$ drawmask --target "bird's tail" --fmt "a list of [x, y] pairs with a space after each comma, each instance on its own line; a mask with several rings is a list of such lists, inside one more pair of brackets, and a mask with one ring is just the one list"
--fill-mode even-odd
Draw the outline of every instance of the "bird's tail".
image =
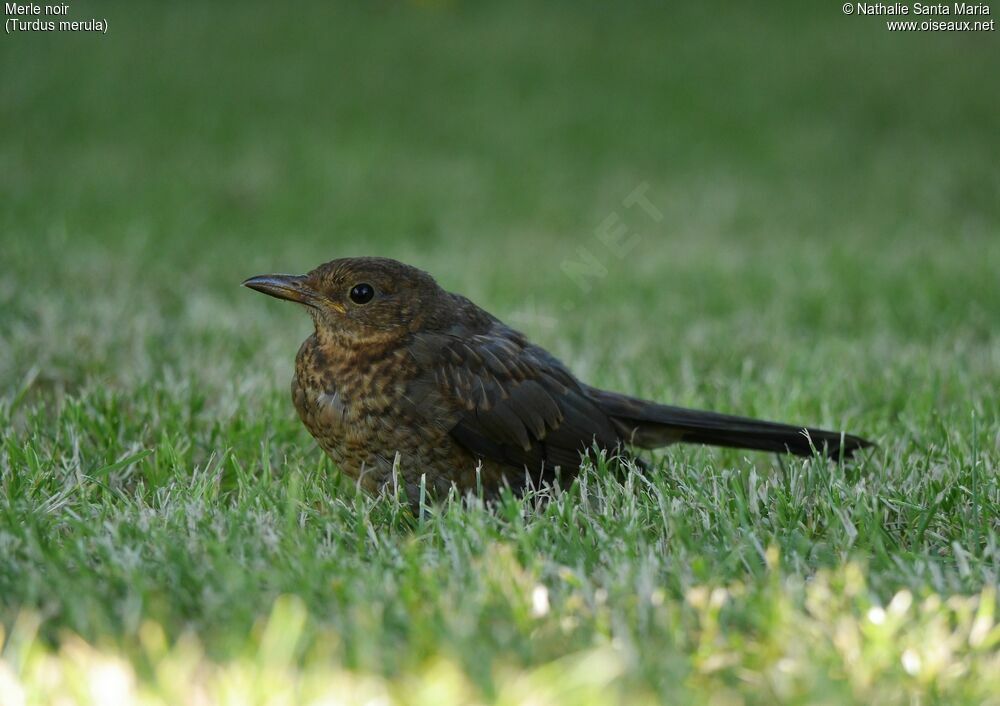
[[621, 394], [590, 388], [589, 393], [605, 413], [614, 419], [625, 437], [634, 445], [646, 448], [654, 448], [678, 442], [685, 442], [755, 450], [793, 453], [800, 456], [811, 456], [817, 451], [831, 458], [848, 457], [859, 449], [872, 446], [872, 442], [857, 436], [825, 430], [758, 420], [736, 416], [664, 405], [629, 397]]

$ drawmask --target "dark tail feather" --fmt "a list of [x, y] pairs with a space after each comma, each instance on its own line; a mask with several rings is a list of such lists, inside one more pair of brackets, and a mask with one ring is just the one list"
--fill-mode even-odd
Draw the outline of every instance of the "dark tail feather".
[[801, 456], [812, 456], [815, 450], [834, 459], [840, 458], [843, 443], [843, 457], [849, 457], [858, 449], [873, 446], [871, 442], [857, 436], [819, 429], [776, 423], [729, 415], [657, 404], [606, 391], [590, 388], [589, 393], [602, 409], [618, 423], [624, 435], [635, 445], [647, 448], [654, 448], [678, 442], [686, 442], [755, 450], [792, 453]]

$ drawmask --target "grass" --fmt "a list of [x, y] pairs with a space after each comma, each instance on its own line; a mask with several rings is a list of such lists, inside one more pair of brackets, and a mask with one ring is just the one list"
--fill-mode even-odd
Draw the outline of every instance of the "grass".
[[[116, 2], [73, 9], [109, 18], [108, 35], [15, 35], [0, 41], [0, 122], [0, 254], [0, 702], [225, 701], [391, 700], [406, 703], [637, 703], [998, 703], [1000, 644], [997, 610], [1000, 413], [1000, 214], [996, 91], [986, 90], [1000, 65], [991, 34], [887, 33], [878, 21], [795, 4], [725, 9], [580, 4], [303, 6], [294, 16], [253, 2], [191, 6]], [[848, 429], [878, 441], [880, 447], [853, 466], [682, 446], [654, 454], [650, 473], [616, 474], [600, 458], [575, 484], [487, 508], [471, 497], [411, 515], [397, 498], [360, 495], [320, 453], [296, 419], [287, 391], [294, 353], [310, 327], [301, 313], [238, 288], [241, 278], [266, 271], [303, 271], [328, 258], [354, 254], [385, 254], [422, 266], [555, 352], [587, 382], [673, 403]], [[636, 239], [625, 258], [596, 234], [612, 213]], [[622, 203], [641, 184], [663, 220]], [[565, 273], [590, 257], [607, 271], [579, 279]]]

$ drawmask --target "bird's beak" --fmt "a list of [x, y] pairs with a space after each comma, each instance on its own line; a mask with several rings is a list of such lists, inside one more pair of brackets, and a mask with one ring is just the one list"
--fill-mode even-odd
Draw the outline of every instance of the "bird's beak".
[[276, 298], [287, 300], [316, 307], [321, 296], [307, 284], [307, 278], [304, 276], [272, 274], [252, 277], [244, 281], [242, 285]]

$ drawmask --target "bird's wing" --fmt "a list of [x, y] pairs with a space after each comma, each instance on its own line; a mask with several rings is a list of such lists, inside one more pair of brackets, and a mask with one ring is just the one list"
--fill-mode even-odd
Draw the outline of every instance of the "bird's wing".
[[612, 421], [590, 398], [587, 392], [560, 362], [544, 350], [528, 343], [522, 335], [495, 320], [486, 331], [474, 334], [439, 333], [419, 334], [410, 349], [421, 368], [428, 371], [410, 392], [421, 397], [413, 402], [429, 407], [426, 415], [445, 420], [452, 438], [476, 456], [546, 477], [557, 467], [577, 469], [580, 462], [580, 454], [596, 442], [601, 448], [615, 449], [619, 442], [619, 435]]

